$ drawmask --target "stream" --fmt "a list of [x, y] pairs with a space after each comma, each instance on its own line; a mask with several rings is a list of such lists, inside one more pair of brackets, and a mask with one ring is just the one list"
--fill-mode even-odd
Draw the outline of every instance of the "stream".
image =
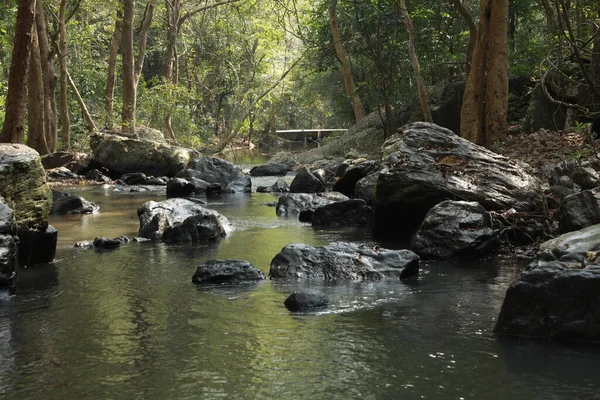
[[[15, 295], [0, 291], [0, 399], [242, 399], [600, 399], [600, 382], [596, 369], [600, 363], [600, 349], [590, 345], [572, 345], [494, 336], [493, 328], [507, 288], [522, 267], [511, 261], [476, 263], [423, 263], [419, 277], [405, 281], [364, 282], [270, 281], [255, 285], [198, 287], [190, 282], [195, 269], [205, 260], [230, 258], [248, 260], [267, 274], [271, 260], [286, 244], [300, 242], [317, 246], [340, 240], [401, 249], [402, 243], [378, 243], [366, 229], [317, 230], [294, 219], [277, 218], [273, 205], [276, 195], [258, 193], [223, 196], [209, 201], [207, 205], [228, 217], [235, 230], [219, 243], [180, 246], [131, 242], [114, 251], [104, 252], [72, 248], [76, 242], [102, 237], [136, 236], [139, 225], [136, 210], [145, 200], [165, 200], [164, 188], [138, 193], [115, 191], [115, 186], [67, 188], [102, 207], [97, 215], [53, 216], [49, 222], [60, 231], [56, 262], [20, 270]], [[329, 295], [331, 307], [319, 312], [292, 314], [282, 304], [290, 293], [302, 287], [318, 288]], [[254, 178], [252, 188], [273, 183], [275, 178]]]

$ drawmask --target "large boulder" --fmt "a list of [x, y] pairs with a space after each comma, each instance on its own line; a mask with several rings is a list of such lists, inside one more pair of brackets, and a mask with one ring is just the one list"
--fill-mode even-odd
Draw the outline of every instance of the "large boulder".
[[18, 237], [19, 265], [25, 265], [52, 261], [55, 254], [57, 239], [57, 233], [55, 229], [48, 225], [48, 218], [52, 204], [52, 196], [50, 188], [47, 184], [45, 171], [42, 166], [39, 154], [34, 150], [24, 145], [2, 143], [0, 147], [0, 194], [7, 206], [13, 210], [15, 219], [16, 233]]
[[372, 223], [373, 212], [371, 207], [366, 204], [364, 200], [356, 199], [332, 203], [318, 208], [314, 210], [311, 221], [313, 226], [322, 227], [366, 226], [370, 226]]
[[327, 189], [321, 177], [321, 179], [310, 171], [307, 167], [302, 167], [297, 173], [290, 185], [290, 193], [319, 193], [323, 192]]
[[283, 176], [292, 170], [288, 165], [275, 163], [270, 163], [262, 165], [254, 166], [250, 171], [250, 175], [254, 177], [267, 176]]
[[265, 280], [264, 274], [250, 263], [243, 260], [209, 260], [198, 267], [192, 278], [192, 282], [196, 284], [211, 284], [234, 283], [246, 283], [257, 282]]
[[53, 199], [53, 203], [50, 214], [55, 215], [84, 214], [93, 214], [99, 212], [100, 208], [96, 203], [85, 200], [83, 197], [56, 190], [52, 190]]
[[0, 196], [0, 287], [13, 285], [18, 263], [17, 252], [17, 246], [14, 239], [14, 235], [16, 234], [16, 223], [13, 210], [4, 203], [2, 198]]
[[383, 150], [384, 166], [379, 175], [375, 195], [375, 234], [386, 236], [409, 236], [421, 222], [428, 211], [437, 204], [445, 200], [455, 200], [476, 201], [489, 211], [507, 210], [512, 208], [520, 212], [545, 212], [546, 208], [545, 197], [540, 183], [529, 166], [523, 163], [501, 156], [458, 136], [449, 130], [430, 123], [419, 122], [406, 125], [384, 143]]
[[230, 230], [229, 221], [218, 212], [202, 207], [203, 202], [190, 199], [174, 198], [161, 202], [149, 201], [145, 203], [138, 209], [137, 213], [140, 221], [139, 236], [143, 238], [173, 242], [207, 240], [217, 239], [225, 236]]
[[401, 279], [419, 273], [419, 256], [408, 250], [393, 250], [341, 242], [334, 242], [326, 246], [314, 247], [299, 243], [287, 245], [275, 256], [271, 262], [269, 274], [271, 278], [321, 278], [335, 280], [361, 280], [368, 279], [376, 280], [388, 278]]
[[204, 156], [197, 160], [193, 161], [189, 164], [188, 168], [177, 174], [177, 177], [183, 178], [189, 181], [189, 178], [194, 178], [212, 184], [219, 184], [224, 193], [251, 193], [251, 178], [241, 170], [241, 168], [230, 162], [216, 157]]
[[600, 259], [597, 253], [600, 249], [600, 225], [595, 225], [579, 231], [567, 233], [559, 237], [543, 243], [537, 257], [508, 289], [495, 329], [497, 333], [510, 335], [533, 336], [551, 339], [594, 341], [600, 341]]
[[486, 256], [497, 244], [500, 231], [493, 228], [489, 213], [478, 203], [461, 201], [445, 201], [436, 205], [427, 213], [421, 226], [412, 239], [412, 249], [423, 258], [437, 258], [444, 259], [459, 256], [473, 258]]
[[361, 199], [365, 201], [368, 205], [372, 205], [376, 188], [379, 175], [379, 172], [375, 172], [361, 179], [356, 183], [354, 192], [353, 197], [357, 199]]
[[357, 182], [369, 175], [379, 171], [380, 167], [380, 162], [372, 160], [368, 160], [348, 167], [337, 182], [333, 186], [332, 190], [337, 191], [349, 197], [352, 197], [355, 191]]
[[346, 201], [350, 199], [346, 196], [336, 192], [328, 192], [315, 194], [303, 193], [293, 193], [285, 194], [279, 197], [276, 207], [276, 214], [281, 217], [298, 216], [301, 212], [310, 210], [313, 211], [319, 207], [335, 202]]
[[600, 188], [589, 190], [585, 190], [565, 197], [562, 202], [558, 212], [559, 226], [560, 231], [564, 233], [578, 230], [600, 223]]
[[119, 135], [98, 132], [92, 134], [90, 138], [90, 144], [93, 154], [94, 162], [108, 169], [112, 178], [116, 179], [127, 173], [140, 172], [147, 175], [171, 177], [188, 166], [191, 161], [199, 157], [199, 153], [194, 150], [169, 145], [154, 141], [126, 137]]

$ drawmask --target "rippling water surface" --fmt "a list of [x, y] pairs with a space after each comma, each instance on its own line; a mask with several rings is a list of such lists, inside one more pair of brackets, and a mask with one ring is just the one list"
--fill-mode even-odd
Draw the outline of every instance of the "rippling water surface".
[[[135, 236], [139, 225], [135, 210], [146, 200], [164, 200], [164, 192], [136, 193], [116, 192], [113, 187], [72, 189], [101, 206], [100, 215], [53, 217], [51, 222], [59, 231], [59, 248], [55, 263], [27, 268], [19, 274], [16, 296], [0, 291], [0, 399], [196, 399], [200, 398], [299, 399], [600, 399], [600, 380], [597, 373], [600, 350], [589, 346], [575, 347], [537, 341], [497, 338], [491, 332], [507, 287], [519, 271], [516, 265], [505, 262], [478, 264], [424, 264], [419, 277], [405, 282], [265, 282], [259, 285], [196, 287], [190, 279], [199, 263], [212, 258], [241, 258], [249, 261], [267, 273], [271, 259], [285, 245], [296, 241], [318, 246], [336, 240], [375, 243], [364, 230], [316, 230], [293, 219], [277, 219], [274, 208], [264, 204], [275, 201], [274, 195], [258, 194], [223, 197], [207, 204], [230, 218], [236, 230], [218, 244], [174, 246], [149, 243], [131, 243], [113, 252], [72, 249], [75, 242], [101, 236]], [[291, 315], [282, 304], [288, 294], [306, 284], [327, 292], [333, 305], [325, 312]], [[274, 182], [264, 178], [253, 183], [253, 187]]]

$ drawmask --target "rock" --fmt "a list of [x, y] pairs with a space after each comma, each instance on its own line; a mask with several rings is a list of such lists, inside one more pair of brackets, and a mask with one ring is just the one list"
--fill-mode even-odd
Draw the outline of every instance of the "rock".
[[278, 152], [270, 159], [268, 163], [279, 164], [284, 165], [291, 169], [298, 165], [298, 161], [296, 157], [293, 153], [289, 152]]
[[373, 214], [372, 208], [366, 204], [364, 200], [356, 199], [333, 203], [315, 209], [311, 220], [313, 226], [326, 227], [361, 226], [369, 226], [372, 224]]
[[57, 167], [59, 168], [49, 169], [46, 171], [47, 177], [50, 180], [58, 181], [63, 180], [80, 180], [82, 177], [74, 173], [65, 167]]
[[563, 186], [572, 189], [579, 189], [586, 190], [596, 188], [599, 184], [599, 175], [594, 169], [581, 163], [577, 160], [564, 160], [557, 164], [552, 170], [550, 176], [550, 186]]
[[194, 193], [195, 187], [192, 183], [185, 179], [174, 177], [176, 178], [171, 178], [167, 184], [166, 192], [167, 198], [188, 197]]
[[452, 201], [445, 201], [433, 207], [428, 213], [412, 240], [412, 249], [423, 258], [436, 258], [445, 259], [457, 256], [475, 258], [486, 256], [498, 243], [499, 230], [492, 227], [490, 215], [478, 202]]
[[119, 135], [96, 132], [90, 136], [90, 144], [96, 162], [110, 170], [111, 177], [117, 178], [124, 174], [136, 172], [156, 176], [166, 176], [171, 177], [188, 166], [191, 161], [199, 157], [199, 153], [194, 150], [172, 146], [154, 141], [130, 138]]
[[135, 173], [131, 173], [123, 174], [120, 178], [120, 179], [124, 184], [129, 185], [146, 185], [148, 180], [148, 178], [145, 173], [137, 172], [133, 172]]
[[111, 179], [103, 174], [100, 170], [96, 169], [87, 172], [84, 176], [86, 179], [96, 181], [98, 182], [109, 183], [111, 182]]
[[[539, 83], [533, 91], [526, 113], [526, 117], [523, 124], [523, 128], [526, 133], [535, 132], [542, 129], [547, 129], [551, 131], [559, 131], [565, 129], [565, 125], [567, 117], [567, 111], [565, 107], [557, 104], [549, 100]], [[558, 94], [549, 87], [547, 88], [554, 98], [563, 97], [561, 94]], [[547, 82], [552, 81], [553, 77], [558, 81], [565, 81], [557, 76], [549, 76]]]
[[305, 210], [302, 210], [298, 215], [298, 219], [300, 222], [309, 223], [313, 224], [312, 223], [313, 216], [315, 211], [314, 209], [309, 209]]
[[350, 200], [348, 197], [336, 192], [329, 192], [327, 193], [310, 194], [308, 193], [291, 193], [280, 196], [276, 208], [277, 215], [281, 217], [284, 216], [286, 217], [298, 215], [303, 211], [310, 210], [314, 210], [319, 207], [335, 202]]
[[288, 296], [284, 302], [285, 307], [292, 312], [304, 311], [319, 308], [326, 308], [329, 302], [328, 296], [323, 293], [315, 290], [304, 290], [299, 292], [295, 292]]
[[408, 250], [392, 250], [340, 242], [334, 242], [326, 246], [316, 247], [298, 243], [285, 246], [280, 253], [275, 256], [271, 262], [269, 274], [271, 278], [318, 278], [342, 280], [382, 279], [389, 278], [402, 279], [418, 273], [419, 269], [419, 256]]
[[14, 240], [14, 237], [10, 235], [0, 234], [0, 288], [13, 285], [15, 280], [18, 263], [18, 253], [17, 246]]
[[72, 195], [66, 192], [52, 190], [53, 200], [53, 204], [50, 213], [53, 215], [85, 214], [93, 214], [99, 212], [100, 208], [97, 204], [86, 200], [83, 197]]
[[51, 262], [55, 258], [58, 236], [58, 232], [53, 226], [48, 225], [44, 231], [34, 230], [36, 231], [19, 232], [18, 252], [19, 264], [21, 266], [30, 265], [40, 263]]
[[533, 336], [551, 339], [588, 341], [600, 341], [600, 298], [598, 294], [600, 287], [600, 261], [596, 251], [600, 250], [600, 225], [595, 225], [579, 231], [571, 232], [541, 244], [538, 256], [509, 288], [505, 297], [495, 329], [497, 333], [510, 335]]
[[444, 88], [443, 92], [439, 101], [431, 106], [431, 113], [433, 120], [433, 122], [456, 133], [460, 133], [460, 119], [462, 102], [465, 86], [465, 81], [449, 82]]
[[564, 233], [579, 230], [595, 224], [600, 223], [600, 188], [592, 190], [585, 190], [575, 194], [570, 195], [564, 198], [558, 212], [559, 228], [560, 232]]
[[177, 177], [186, 179], [193, 178], [212, 184], [219, 184], [223, 193], [251, 193], [251, 177], [244, 173], [239, 167], [232, 163], [216, 157], [205, 156], [190, 163], [187, 169], [177, 174]]
[[267, 163], [269, 164], [260, 165], [253, 167], [250, 171], [250, 176], [256, 177], [265, 176], [283, 176], [287, 174], [287, 173], [291, 171], [291, 167], [283, 164], [271, 163]]
[[104, 237], [97, 237], [93, 242], [93, 247], [97, 249], [104, 250], [112, 250], [120, 247], [122, 243], [122, 240], [116, 239], [111, 239]]
[[305, 167], [302, 167], [297, 173], [292, 182], [290, 186], [290, 192], [295, 193], [320, 193], [325, 191], [325, 186], [321, 178], [320, 179]]
[[380, 163], [376, 161], [370, 160], [349, 167], [340, 178], [333, 186], [332, 190], [337, 191], [349, 197], [353, 196], [357, 182], [361, 179], [380, 170]]
[[519, 212], [546, 212], [545, 198], [540, 182], [533, 175], [531, 168], [525, 164], [494, 153], [457, 136], [453, 132], [430, 123], [418, 122], [402, 127], [399, 132], [388, 139], [383, 146], [384, 167], [379, 174], [374, 202], [375, 216], [374, 233], [383, 236], [409, 236], [421, 222], [428, 211], [435, 205], [445, 200], [477, 201], [488, 211], [506, 210], [513, 208]]
[[45, 155], [41, 157], [41, 162], [43, 166], [46, 170], [54, 169], [64, 167], [68, 164], [76, 160], [77, 155], [73, 153], [65, 152], [56, 152], [54, 153]]
[[265, 278], [264, 274], [247, 261], [239, 260], [209, 260], [198, 267], [192, 278], [192, 282], [196, 284], [211, 284], [234, 283], [243, 283], [263, 281]]
[[4, 203], [4, 199], [0, 196], [0, 234], [7, 235], [5, 234], [12, 235], [16, 234], [16, 223], [15, 214], [13, 210], [9, 206]]
[[354, 192], [353, 197], [357, 199], [361, 199], [365, 201], [367, 205], [372, 205], [375, 192], [379, 175], [380, 173], [376, 172], [365, 177], [361, 179], [356, 183]]
[[[139, 236], [145, 238], [156, 240], [163, 240], [165, 233], [170, 242], [179, 241], [193, 241], [205, 238], [214, 239], [225, 236], [230, 230], [229, 222], [225, 217], [215, 211], [202, 207], [203, 202], [192, 199], [173, 198], [160, 202], [150, 201], [143, 204], [137, 211], [140, 221]], [[192, 218], [189, 222], [185, 223], [188, 218]], [[212, 231], [206, 231], [210, 227]]]
[[262, 193], [285, 193], [289, 192], [289, 186], [284, 180], [280, 179], [279, 178], [273, 185], [266, 187], [268, 186], [260, 186], [257, 188], [257, 192]]
[[148, 177], [147, 178], [146, 185], [162, 186], [166, 186], [170, 178], [166, 177], [158, 177], [150, 176]]

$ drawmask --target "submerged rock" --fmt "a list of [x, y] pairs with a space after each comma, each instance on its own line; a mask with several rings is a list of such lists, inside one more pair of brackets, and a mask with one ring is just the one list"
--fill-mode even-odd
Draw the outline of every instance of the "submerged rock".
[[276, 211], [277, 215], [281, 217], [286, 217], [299, 215], [302, 212], [309, 211], [313, 211], [319, 207], [336, 202], [345, 201], [350, 199], [346, 196], [336, 192], [328, 192], [315, 194], [303, 193], [292, 193], [282, 195], [278, 200]]
[[326, 308], [329, 302], [328, 296], [319, 291], [313, 290], [304, 290], [299, 292], [295, 292], [289, 295], [284, 302], [285, 307], [292, 312], [305, 311], [317, 308]]
[[93, 214], [99, 212], [100, 208], [97, 204], [86, 200], [80, 196], [72, 195], [66, 192], [52, 190], [53, 199], [53, 203], [50, 214], [55, 215], [84, 214]]
[[314, 247], [299, 243], [287, 245], [271, 261], [269, 277], [274, 278], [318, 278], [342, 280], [362, 280], [366, 279], [375, 280], [389, 278], [402, 279], [418, 273], [419, 269], [419, 256], [411, 251], [407, 250], [392, 250], [340, 242], [334, 242], [326, 246]]
[[439, 258], [444, 259], [456, 256], [469, 257], [482, 257], [487, 255], [497, 244], [500, 231], [493, 228], [490, 216], [484, 208], [477, 202], [454, 201], [445, 201], [433, 207], [427, 214], [419, 229], [412, 240], [412, 249], [423, 258]]
[[513, 207], [517, 212], [546, 211], [545, 197], [540, 183], [528, 165], [497, 154], [461, 138], [449, 130], [430, 123], [418, 122], [409, 124], [399, 129], [398, 133], [389, 138], [382, 147], [384, 162], [378, 178], [374, 203], [375, 215], [375, 233], [384, 236], [408, 236], [416, 229], [430, 209], [435, 205], [445, 200], [477, 201], [488, 211], [508, 210]]
[[192, 278], [192, 282], [196, 284], [210, 284], [233, 283], [242, 283], [263, 281], [265, 277], [263, 273], [247, 261], [241, 260], [209, 260], [198, 267]]

